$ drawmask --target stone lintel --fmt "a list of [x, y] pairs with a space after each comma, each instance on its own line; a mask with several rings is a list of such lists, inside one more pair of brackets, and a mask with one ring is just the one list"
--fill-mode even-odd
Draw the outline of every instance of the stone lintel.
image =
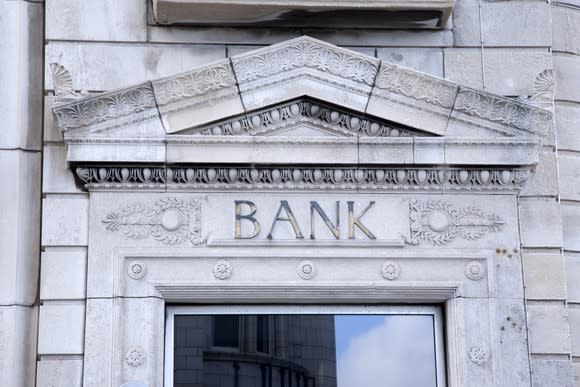
[[394, 0], [352, 1], [342, 0], [334, 1], [288, 0], [284, 1], [272, 0], [261, 1], [255, 0], [154, 0], [153, 5], [155, 20], [160, 24], [226, 25], [247, 26], [273, 26], [355, 28], [444, 28], [451, 13], [454, 4], [454, 0], [442, 0], [426, 1], [420, 0], [404, 1]]

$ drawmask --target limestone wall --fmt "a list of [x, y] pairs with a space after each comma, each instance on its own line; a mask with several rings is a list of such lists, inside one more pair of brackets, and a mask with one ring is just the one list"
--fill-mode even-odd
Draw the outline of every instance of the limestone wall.
[[[507, 96], [533, 95], [536, 78], [542, 71], [553, 68], [556, 82], [555, 103], [555, 128], [545, 141], [535, 176], [519, 197], [521, 247], [514, 256], [522, 259], [533, 386], [580, 386], [580, 155], [580, 11], [580, 2], [574, 0], [562, 2], [458, 0], [447, 29], [419, 31], [237, 28], [156, 26], [147, 0], [48, 0], [42, 1], [0, 0], [0, 83], [3, 95], [0, 111], [5, 126], [0, 139], [0, 209], [2, 216], [0, 223], [0, 354], [0, 371], [17, 385], [35, 386], [35, 364], [36, 321], [38, 316], [36, 386], [78, 386], [82, 385], [85, 319], [98, 319], [101, 306], [112, 299], [85, 299], [89, 212], [88, 194], [75, 183], [72, 172], [67, 167], [64, 143], [52, 120], [53, 88], [49, 63], [58, 62], [71, 71], [74, 89], [95, 93], [177, 73], [212, 61], [305, 34], [376, 57], [448, 79], [460, 84]], [[44, 92], [44, 114], [38, 97]], [[45, 67], [43, 87], [40, 67]]]

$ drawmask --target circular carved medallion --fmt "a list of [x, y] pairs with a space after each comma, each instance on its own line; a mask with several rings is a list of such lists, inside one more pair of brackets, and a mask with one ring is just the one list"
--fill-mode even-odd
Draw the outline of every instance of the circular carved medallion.
[[134, 261], [129, 264], [128, 269], [128, 276], [133, 279], [137, 280], [142, 278], [145, 276], [146, 272], [146, 267], [144, 263], [140, 261]]
[[484, 277], [485, 273], [485, 271], [483, 265], [479, 262], [475, 261], [471, 261], [466, 264], [465, 269], [465, 276], [471, 280], [476, 281], [480, 280]]
[[297, 272], [299, 276], [303, 279], [308, 280], [312, 278], [316, 275], [317, 271], [315, 263], [309, 260], [305, 260], [305, 261], [300, 262], [297, 268]]
[[385, 261], [381, 267], [381, 273], [384, 278], [388, 280], [394, 280], [398, 278], [399, 278], [401, 270], [399, 264], [393, 261]]
[[141, 365], [144, 364], [146, 357], [145, 353], [142, 348], [138, 347], [131, 347], [127, 352], [125, 356], [125, 359], [127, 363], [131, 366], [136, 367]]
[[228, 278], [232, 275], [233, 269], [232, 265], [227, 261], [225, 260], [221, 260], [216, 263], [216, 264], [213, 269], [213, 273], [216, 279], [224, 280]]
[[487, 351], [481, 348], [477, 347], [472, 347], [469, 352], [469, 356], [472, 362], [480, 366], [485, 364], [488, 360], [488, 355]]

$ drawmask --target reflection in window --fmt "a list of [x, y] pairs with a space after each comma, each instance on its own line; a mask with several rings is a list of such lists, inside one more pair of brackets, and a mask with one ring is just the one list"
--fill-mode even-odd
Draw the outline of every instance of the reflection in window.
[[332, 315], [174, 315], [173, 385], [179, 387], [441, 387], [445, 384], [437, 379], [437, 349], [435, 343], [436, 334], [434, 316], [429, 314], [403, 315]]
[[239, 348], [240, 316], [234, 315], [216, 315], [212, 317], [213, 323], [213, 345], [217, 347]]

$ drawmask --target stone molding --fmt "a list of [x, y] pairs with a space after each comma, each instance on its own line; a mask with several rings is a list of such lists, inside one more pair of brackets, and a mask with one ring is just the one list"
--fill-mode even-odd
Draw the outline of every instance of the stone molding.
[[[491, 176], [501, 176], [501, 171], [520, 171], [513, 175], [528, 176], [521, 169], [531, 170], [538, 161], [538, 154], [544, 136], [552, 122], [552, 112], [527, 103], [466, 88], [445, 80], [385, 62], [308, 37], [302, 37], [240, 55], [177, 75], [123, 89], [58, 104], [52, 109], [57, 125], [63, 132], [67, 148], [67, 161], [81, 166], [77, 174], [90, 189], [160, 189], [202, 189], [259, 187], [266, 189], [360, 189], [396, 189], [398, 181], [386, 183], [374, 180], [336, 184], [325, 177], [324, 184], [305, 182], [279, 183], [275, 177], [257, 181], [173, 181], [184, 171], [218, 170], [207, 165], [230, 165], [234, 168], [244, 165], [309, 165], [325, 171], [324, 165], [348, 166], [343, 173], [356, 175], [367, 166], [391, 167], [384, 173], [406, 173], [402, 165], [418, 165], [428, 173], [435, 170], [452, 171], [459, 165], [466, 170], [488, 168]], [[518, 190], [525, 178], [519, 178], [507, 184], [467, 184], [443, 181], [428, 184], [412, 181], [397, 189], [471, 190]], [[548, 74], [537, 82], [549, 84]], [[183, 168], [173, 168], [174, 164], [187, 165]], [[110, 163], [120, 163], [119, 169]]]
[[[543, 136], [551, 120], [551, 112], [526, 103], [462, 87], [453, 83], [427, 74], [408, 69], [308, 37], [301, 37], [241, 55], [174, 76], [58, 105], [53, 108], [57, 125], [65, 132], [77, 128], [116, 128], [122, 123], [136, 124], [144, 119], [143, 112], [159, 113], [164, 120], [165, 132], [170, 133], [224, 119], [234, 114], [248, 113], [267, 104], [275, 104], [306, 95], [392, 121], [407, 124], [436, 135], [444, 134], [446, 125], [437, 130], [413, 120], [413, 110], [448, 121], [453, 110], [478, 118], [478, 126], [494, 128], [498, 122], [513, 127], [516, 133], [525, 136], [531, 133]], [[214, 106], [195, 122], [171, 123], [171, 113], [192, 109], [202, 102]], [[386, 109], [386, 113], [381, 113], [380, 106], [390, 104], [384, 101], [384, 95], [410, 109], [403, 117]], [[266, 101], [257, 102], [257, 98], [265, 92], [271, 94]], [[367, 104], [377, 108], [366, 109]]]
[[79, 166], [75, 171], [85, 188], [91, 191], [130, 190], [134, 191], [229, 190], [275, 190], [372, 191], [394, 191], [449, 192], [458, 191], [481, 192], [514, 192], [520, 190], [531, 174], [528, 169], [473, 169], [429, 167], [421, 168], [398, 167], [388, 168], [289, 167], [285, 166], [253, 167], [240, 166], [220, 167], [215, 166], [205, 167], [194, 166], [162, 167], [151, 165], [135, 167], [109, 166]]

